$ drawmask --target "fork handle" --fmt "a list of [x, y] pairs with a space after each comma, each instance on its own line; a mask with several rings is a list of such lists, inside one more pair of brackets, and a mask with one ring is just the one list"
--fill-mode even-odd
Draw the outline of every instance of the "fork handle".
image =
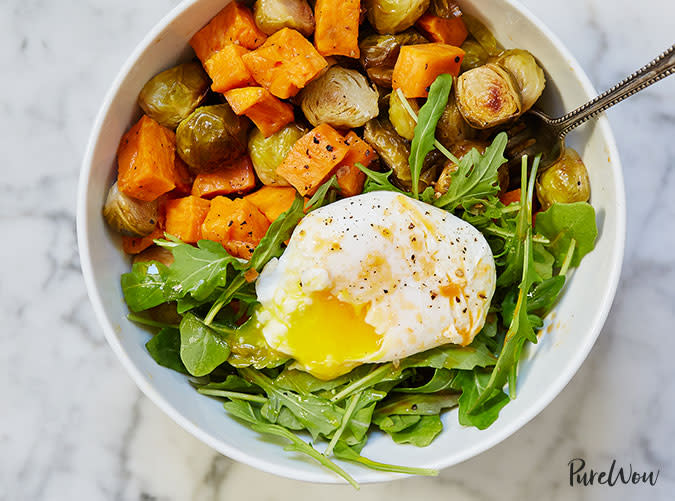
[[589, 102], [569, 113], [552, 121], [552, 125], [557, 126], [560, 137], [564, 137], [567, 133], [598, 114], [671, 74], [675, 71], [675, 44], [649, 63], [613, 87]]

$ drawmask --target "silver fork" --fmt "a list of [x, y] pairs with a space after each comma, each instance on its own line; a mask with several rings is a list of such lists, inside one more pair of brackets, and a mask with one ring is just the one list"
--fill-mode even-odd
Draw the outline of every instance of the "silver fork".
[[675, 44], [649, 63], [607, 91], [571, 112], [559, 118], [551, 118], [540, 110], [532, 109], [523, 115], [516, 125], [507, 131], [509, 138], [506, 150], [507, 157], [512, 161], [519, 160], [524, 155], [532, 156], [542, 153], [540, 170], [546, 169], [560, 158], [564, 149], [564, 138], [566, 134], [591, 118], [658, 81], [675, 72]]

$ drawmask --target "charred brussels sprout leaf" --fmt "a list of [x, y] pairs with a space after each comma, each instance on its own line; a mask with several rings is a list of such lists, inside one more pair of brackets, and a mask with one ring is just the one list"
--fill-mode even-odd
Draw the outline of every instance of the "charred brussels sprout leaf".
[[189, 117], [181, 122], [176, 132], [177, 152], [194, 173], [213, 170], [238, 157], [246, 151], [248, 122], [244, 119], [237, 116], [227, 104], [199, 107]]
[[473, 16], [466, 14], [464, 14], [462, 18], [471, 36], [477, 41], [487, 54], [489, 56], [498, 56], [503, 50], [503, 48], [495, 38], [486, 25]]
[[472, 126], [479, 129], [487, 129], [504, 123], [519, 116], [522, 110], [522, 104], [520, 92], [517, 82], [508, 70], [496, 64], [489, 63], [461, 74], [457, 80], [456, 95], [457, 106], [464, 119]]
[[498, 57], [496, 61], [499, 65], [507, 69], [514, 77], [517, 83], [521, 93], [522, 103], [522, 113], [531, 108], [543, 92], [545, 85], [545, 78], [543, 70], [537, 63], [534, 57], [528, 51], [516, 49], [507, 51]]
[[378, 100], [379, 96], [378, 92], [370, 86], [366, 78], [359, 72], [337, 66], [332, 66], [322, 76], [312, 82], [301, 92], [301, 107], [308, 121], [315, 126], [326, 123], [335, 127], [350, 128], [361, 126], [379, 114]]
[[289, 124], [277, 132], [267, 138], [255, 127], [249, 138], [249, 153], [256, 173], [263, 184], [267, 185], [288, 186], [289, 184], [284, 178], [276, 174], [276, 169], [286, 156], [295, 142], [303, 136], [307, 131], [302, 127], [296, 124]]
[[490, 56], [480, 44], [473, 39], [468, 39], [460, 46], [465, 53], [461, 66], [461, 71], [467, 71], [478, 67], [486, 63]]
[[565, 148], [562, 158], [545, 171], [539, 175], [536, 186], [537, 196], [544, 210], [556, 203], [587, 202], [590, 197], [590, 183], [587, 169], [577, 152], [570, 148]]
[[462, 12], [459, 6], [455, 1], [451, 0], [431, 0], [429, 8], [429, 13], [436, 16], [444, 18], [449, 18], [462, 16]]
[[144, 113], [164, 126], [173, 129], [200, 105], [208, 92], [210, 81], [199, 62], [189, 62], [174, 67], [157, 74], [145, 84], [138, 97], [138, 102]]
[[309, 36], [314, 32], [315, 24], [314, 16], [311, 9], [306, 0], [256, 0], [254, 7], [254, 14], [255, 22], [259, 29], [269, 36], [283, 28], [291, 28], [301, 32], [304, 36]]
[[149, 235], [155, 229], [159, 216], [158, 201], [147, 202], [138, 200], [130, 197], [119, 191], [117, 181], [109, 190], [103, 210], [104, 217], [108, 224], [116, 231], [122, 235], [136, 237]]
[[367, 11], [368, 18], [372, 26], [380, 33], [397, 33], [411, 27], [428, 8], [430, 0], [366, 0], [365, 4]]
[[475, 130], [470, 127], [464, 119], [459, 110], [453, 92], [449, 99], [446, 107], [438, 122], [436, 132], [436, 138], [442, 145], [451, 150], [457, 144], [461, 144], [462, 142], [475, 136]]
[[373, 119], [366, 124], [364, 130], [364, 140], [374, 148], [378, 154], [381, 160], [388, 168], [392, 170], [396, 179], [403, 187], [411, 187], [411, 173], [408, 159], [410, 155], [409, 143], [397, 134], [391, 123], [385, 119]]

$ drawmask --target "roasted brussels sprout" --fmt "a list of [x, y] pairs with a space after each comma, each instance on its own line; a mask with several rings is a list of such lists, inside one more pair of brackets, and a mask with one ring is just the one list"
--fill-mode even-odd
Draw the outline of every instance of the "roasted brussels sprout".
[[435, 16], [445, 18], [449, 18], [462, 16], [462, 12], [460, 8], [456, 2], [452, 0], [431, 0], [429, 8], [429, 13]]
[[[450, 160], [446, 160], [442, 171], [435, 185], [435, 189], [437, 196], [444, 194], [447, 192], [451, 182], [451, 174], [457, 170], [457, 164], [456, 164]], [[459, 159], [460, 159], [470, 151], [475, 148], [480, 154], [484, 153], [488, 144], [477, 141], [468, 140], [464, 140], [454, 144], [450, 149], [453, 154]]]
[[537, 63], [535, 59], [528, 51], [516, 49], [506, 51], [499, 56], [495, 62], [508, 70], [514, 77], [520, 90], [522, 101], [522, 113], [531, 108], [543, 92], [545, 84], [545, 78], [543, 70]]
[[428, 40], [414, 30], [410, 30], [396, 35], [387, 34], [383, 35], [376, 34], [365, 37], [359, 44], [360, 52], [360, 62], [371, 80], [377, 85], [391, 88], [392, 73], [402, 45], [411, 45], [423, 43], [428, 43]]
[[115, 230], [124, 236], [139, 237], [149, 235], [155, 229], [159, 215], [158, 200], [148, 202], [139, 200], [130, 197], [119, 191], [116, 181], [109, 190], [103, 210], [104, 217], [109, 225]]
[[445, 109], [438, 122], [436, 132], [436, 137], [441, 144], [450, 150], [455, 144], [467, 139], [471, 139], [475, 134], [475, 130], [469, 126], [460, 113], [455, 100], [454, 95], [451, 94]]
[[[388, 113], [391, 124], [399, 135], [408, 140], [412, 140], [414, 136], [414, 130], [417, 122], [413, 119], [404, 106], [397, 92], [392, 91], [389, 98], [389, 109]], [[419, 105], [415, 99], [407, 99], [408, 103], [415, 113], [418, 114], [419, 110]]]
[[590, 197], [590, 183], [587, 170], [583, 162], [577, 152], [571, 148], [566, 147], [560, 160], [539, 175], [536, 184], [537, 197], [544, 210], [554, 203], [568, 203], [584, 201], [588, 201]]
[[210, 80], [199, 62], [189, 62], [174, 67], [157, 74], [144, 85], [138, 97], [138, 102], [144, 113], [165, 127], [173, 129], [202, 103], [209, 90]]
[[294, 29], [308, 37], [314, 32], [315, 24], [314, 16], [311, 8], [305, 0], [256, 0], [254, 7], [254, 14], [255, 22], [259, 29], [268, 35], [271, 35], [281, 29], [286, 27]]
[[250, 123], [244, 118], [238, 117], [227, 104], [198, 107], [188, 118], [181, 122], [176, 131], [177, 152], [193, 173], [213, 170], [236, 158], [245, 152], [247, 143], [247, 130]]
[[133, 263], [151, 261], [157, 261], [169, 267], [174, 261], [173, 253], [169, 250], [163, 247], [156, 246], [152, 246], [133, 257]]
[[373, 119], [366, 124], [364, 130], [364, 140], [374, 148], [378, 154], [380, 159], [386, 167], [393, 170], [393, 174], [396, 180], [404, 187], [410, 188], [411, 184], [411, 176], [409, 164], [410, 151], [408, 142], [396, 133], [395, 129], [389, 121], [385, 119]]
[[486, 129], [506, 122], [520, 115], [522, 108], [522, 103], [518, 84], [508, 70], [496, 64], [489, 63], [461, 74], [457, 79], [456, 90], [456, 100], [459, 111], [467, 122], [475, 128]]
[[495, 38], [488, 28], [480, 21], [476, 18], [465, 13], [462, 18], [467, 29], [471, 35], [485, 51], [490, 56], [498, 56], [503, 50], [503, 48]]
[[303, 127], [293, 123], [286, 126], [274, 134], [266, 138], [256, 127], [250, 135], [248, 146], [250, 157], [257, 175], [264, 185], [288, 186], [289, 184], [284, 178], [276, 174], [276, 169], [286, 156], [295, 142], [307, 132]]
[[490, 57], [483, 47], [476, 41], [472, 39], [468, 39], [460, 46], [465, 53], [461, 66], [461, 71], [464, 72], [482, 65], [486, 63]]
[[361, 126], [379, 114], [378, 101], [379, 94], [369, 83], [367, 79], [358, 71], [346, 69], [339, 66], [332, 66], [322, 76], [308, 84], [301, 94], [301, 107], [308, 121], [315, 126], [326, 123], [336, 127], [351, 128]]
[[365, 4], [369, 21], [372, 26], [380, 33], [398, 33], [412, 26], [427, 9], [431, 0], [366, 0]]

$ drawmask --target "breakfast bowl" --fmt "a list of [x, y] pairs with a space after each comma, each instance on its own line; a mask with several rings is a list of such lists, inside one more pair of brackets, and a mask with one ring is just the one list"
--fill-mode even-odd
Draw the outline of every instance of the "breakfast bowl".
[[[151, 336], [147, 330], [127, 319], [128, 312], [120, 285], [120, 275], [130, 270], [129, 258], [121, 251], [120, 239], [107, 226], [100, 212], [116, 174], [116, 155], [120, 138], [141, 115], [136, 101], [140, 90], [157, 72], [194, 57], [187, 41], [229, 2], [206, 0], [186, 0], [169, 13], [142, 41], [124, 65], [105, 98], [94, 125], [82, 168], [78, 196], [77, 229], [82, 268], [91, 303], [109, 344], [141, 390], [181, 427], [222, 454], [267, 472], [304, 481], [334, 483], [343, 481], [331, 472], [297, 454], [285, 452], [276, 438], [259, 434], [224, 412], [221, 401], [198, 394], [183, 375], [160, 366], [148, 354], [145, 345]], [[569, 382], [590, 351], [609, 312], [619, 279], [624, 246], [625, 218], [624, 188], [617, 150], [607, 119], [603, 117], [572, 132], [566, 141], [578, 151], [588, 168], [599, 235], [594, 248], [572, 274], [553, 312], [548, 315], [537, 344], [529, 347], [519, 367], [517, 397], [501, 410], [500, 417], [484, 431], [459, 425], [456, 408], [442, 414], [443, 430], [427, 448], [396, 444], [383, 434], [374, 433], [361, 453], [372, 460], [409, 466], [436, 469], [448, 467], [475, 456], [507, 438], [543, 410]], [[482, 20], [504, 46], [528, 49], [545, 68], [547, 84], [538, 106], [553, 115], [562, 114], [597, 95], [587, 76], [561, 42], [538, 19], [513, 0], [467, 0], [460, 2], [463, 11]], [[369, 470], [351, 462], [335, 461], [359, 483], [382, 482], [398, 478], [402, 474]]]

